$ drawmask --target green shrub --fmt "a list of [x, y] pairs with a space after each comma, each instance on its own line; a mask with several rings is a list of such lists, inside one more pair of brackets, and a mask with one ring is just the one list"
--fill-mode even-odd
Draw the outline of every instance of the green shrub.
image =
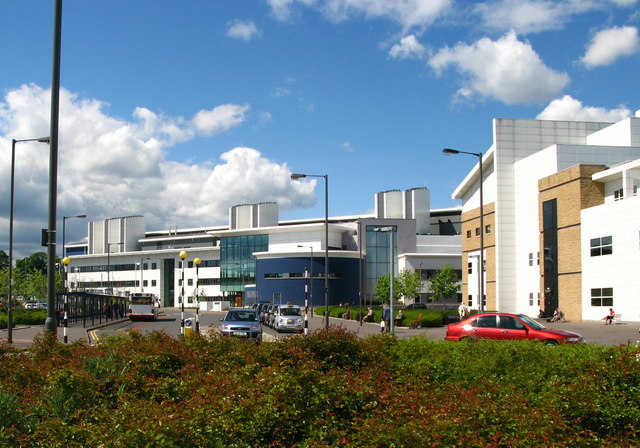
[[41, 337], [29, 352], [0, 351], [0, 446], [218, 447], [334, 447], [432, 446], [463, 447], [628, 447], [640, 445], [640, 349], [636, 346], [604, 347], [593, 345], [563, 345], [553, 348], [536, 342], [474, 343], [434, 342], [423, 336], [403, 340], [384, 334], [361, 339], [337, 325], [306, 336], [292, 336], [276, 342], [257, 345], [220, 337], [173, 338], [160, 332], [143, 335], [135, 332], [105, 339], [99, 346], [60, 343], [54, 338]]

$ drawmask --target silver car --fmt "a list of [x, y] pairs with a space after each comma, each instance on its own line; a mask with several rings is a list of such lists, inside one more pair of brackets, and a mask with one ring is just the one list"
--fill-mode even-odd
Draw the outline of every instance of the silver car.
[[296, 305], [278, 305], [274, 311], [272, 325], [277, 332], [288, 331], [303, 333], [304, 329], [304, 319], [300, 307]]
[[223, 337], [235, 337], [256, 342], [262, 342], [262, 328], [258, 314], [255, 309], [234, 308], [228, 311], [224, 319], [221, 319], [221, 333]]

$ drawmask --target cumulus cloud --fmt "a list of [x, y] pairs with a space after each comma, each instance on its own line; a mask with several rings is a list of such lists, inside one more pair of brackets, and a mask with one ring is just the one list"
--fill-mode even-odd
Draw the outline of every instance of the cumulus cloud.
[[[314, 182], [292, 182], [289, 177], [290, 172], [286, 164], [272, 161], [255, 149], [244, 147], [231, 148], [214, 159], [199, 163], [180, 162], [167, 159], [167, 150], [173, 145], [203, 135], [211, 135], [228, 130], [245, 122], [249, 105], [226, 104], [197, 112], [192, 119], [165, 116], [141, 107], [135, 109], [130, 120], [108, 116], [106, 103], [61, 89], [60, 98], [58, 208], [59, 216], [84, 213], [91, 219], [137, 214], [146, 215], [148, 228], [165, 228], [178, 223], [182, 228], [226, 223], [230, 205], [275, 200], [282, 209], [312, 205]], [[40, 143], [22, 143], [16, 152], [15, 237], [17, 254], [21, 244], [31, 244], [39, 239], [39, 229], [45, 227], [48, 197], [48, 146]], [[50, 90], [31, 84], [8, 91], [0, 105], [0, 147], [10, 147], [12, 138], [32, 138], [49, 135]], [[0, 190], [0, 227], [8, 227], [6, 212], [8, 208], [9, 182], [1, 182]], [[2, 179], [9, 179], [10, 151], [0, 151], [0, 166], [8, 168]], [[31, 246], [23, 254], [30, 254]]]
[[582, 61], [587, 68], [610, 65], [621, 57], [637, 53], [640, 48], [640, 42], [637, 28], [628, 26], [616, 27], [601, 31], [596, 34], [590, 42], [582, 59]]
[[446, 47], [440, 50], [429, 59], [428, 64], [439, 76], [449, 67], [454, 67], [461, 76], [463, 85], [456, 93], [460, 100], [470, 100], [477, 96], [485, 98], [493, 98], [507, 104], [534, 103], [545, 101], [558, 95], [569, 82], [569, 76], [565, 73], [557, 72], [546, 66], [528, 42], [519, 41], [514, 31], [495, 41], [485, 37], [470, 45], [460, 43], [452, 48]]
[[419, 42], [414, 34], [410, 34], [400, 40], [400, 42], [392, 46], [388, 54], [393, 58], [398, 59], [421, 58], [425, 53], [425, 47]]
[[632, 111], [623, 106], [613, 109], [607, 109], [594, 107], [584, 106], [581, 101], [575, 99], [568, 95], [566, 95], [561, 98], [554, 100], [535, 118], [543, 120], [567, 120], [586, 121], [609, 122], [617, 122], [632, 115]]
[[257, 27], [254, 22], [250, 20], [244, 21], [236, 20], [231, 22], [227, 31], [227, 36], [237, 39], [241, 40], [248, 41], [255, 37], [261, 37], [262, 33]]
[[267, 0], [274, 15], [281, 20], [289, 20], [293, 15], [295, 6], [302, 6], [316, 9], [320, 11], [330, 20], [337, 22], [343, 21], [351, 18], [363, 16], [368, 19], [383, 18], [399, 24], [405, 29], [416, 27], [423, 27], [430, 24], [436, 19], [446, 13], [452, 4], [452, 0]]
[[473, 10], [480, 16], [484, 26], [493, 29], [507, 31], [512, 29], [521, 34], [540, 32], [549, 30], [560, 29], [576, 15], [596, 10], [603, 10], [612, 6], [625, 7], [634, 5], [638, 0], [614, 0], [606, 1], [584, 0], [559, 1], [545, 0], [492, 0], [477, 4]]

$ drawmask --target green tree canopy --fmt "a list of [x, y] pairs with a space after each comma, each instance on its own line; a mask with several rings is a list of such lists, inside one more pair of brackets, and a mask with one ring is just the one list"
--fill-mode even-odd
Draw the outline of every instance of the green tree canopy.
[[431, 283], [430, 287], [434, 294], [433, 298], [437, 299], [450, 297], [454, 295], [459, 291], [460, 285], [459, 286], [457, 275], [454, 268], [451, 264], [447, 264], [440, 267], [435, 275], [430, 279]]
[[398, 284], [399, 293], [406, 299], [410, 299], [412, 300], [416, 298], [420, 292], [422, 285], [419, 271], [410, 269], [403, 269], [399, 274], [398, 280], [397, 284]]

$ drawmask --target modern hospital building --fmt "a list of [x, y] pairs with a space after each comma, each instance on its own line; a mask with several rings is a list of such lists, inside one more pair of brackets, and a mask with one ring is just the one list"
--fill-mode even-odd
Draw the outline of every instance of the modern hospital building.
[[[483, 240], [485, 309], [537, 315], [541, 308], [550, 314], [559, 307], [570, 321], [599, 320], [612, 308], [626, 321], [640, 321], [640, 199], [636, 193], [640, 182], [640, 118], [632, 117], [615, 123], [510, 119], [493, 119], [493, 142], [481, 157], [483, 180], [477, 163], [451, 196], [462, 201], [462, 208], [431, 210], [428, 188], [376, 193], [374, 214], [289, 221], [279, 221], [277, 203], [238, 205], [230, 209], [228, 226], [147, 231], [142, 215], [90, 222], [87, 242], [67, 245], [69, 286], [73, 289], [113, 291], [122, 294], [144, 291], [157, 294], [166, 307], [179, 305], [184, 271], [185, 305], [192, 307], [198, 281], [198, 296], [206, 301], [226, 301], [244, 304], [259, 301], [304, 303], [306, 283], [315, 307], [324, 303], [324, 259], [328, 255], [328, 303], [370, 303], [375, 293], [376, 279], [390, 271], [389, 233], [378, 230], [389, 227], [394, 230], [393, 255], [396, 276], [402, 269], [419, 270], [424, 283], [419, 300], [426, 301], [430, 296], [428, 280], [439, 267], [449, 263], [462, 273], [461, 299], [473, 308], [479, 308], [480, 236]], [[480, 228], [480, 181], [483, 187], [483, 228]], [[178, 253], [188, 252], [183, 265]], [[196, 257], [203, 261], [197, 268], [194, 264]]]

